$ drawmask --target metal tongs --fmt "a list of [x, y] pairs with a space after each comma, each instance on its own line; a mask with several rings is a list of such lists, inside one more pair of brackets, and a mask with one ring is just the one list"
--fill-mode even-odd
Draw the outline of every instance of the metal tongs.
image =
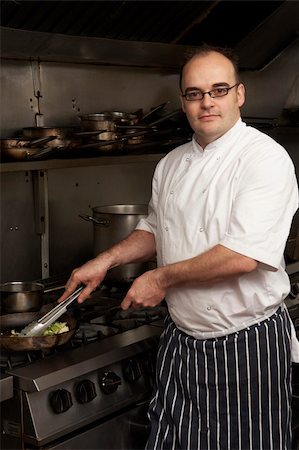
[[23, 336], [30, 337], [35, 336], [42, 335], [44, 331], [62, 315], [67, 309], [70, 304], [76, 300], [81, 292], [85, 286], [81, 286], [74, 292], [64, 301], [56, 306], [46, 314], [36, 321], [32, 322], [22, 329], [18, 336]]

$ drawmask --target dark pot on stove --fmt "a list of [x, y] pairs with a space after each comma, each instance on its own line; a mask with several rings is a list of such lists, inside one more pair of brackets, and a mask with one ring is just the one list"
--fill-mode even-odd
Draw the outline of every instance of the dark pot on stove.
[[[94, 243], [94, 256], [106, 250], [130, 234], [135, 228], [140, 219], [147, 216], [148, 210], [148, 206], [143, 204], [127, 205], [119, 204], [117, 205], [99, 206], [92, 208], [93, 214], [92, 216], [81, 214], [80, 217], [93, 223]], [[107, 274], [105, 279], [111, 282], [131, 282], [136, 278], [149, 269], [151, 263], [132, 263], [116, 267], [110, 270]]]

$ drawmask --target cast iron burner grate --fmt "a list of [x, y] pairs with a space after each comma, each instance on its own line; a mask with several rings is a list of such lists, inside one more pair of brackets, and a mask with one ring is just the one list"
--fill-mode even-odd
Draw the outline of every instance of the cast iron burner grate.
[[26, 351], [14, 352], [10, 352], [2, 349], [0, 355], [0, 369], [1, 373], [5, 373], [8, 370], [10, 370], [20, 366], [24, 366], [38, 360], [43, 359], [66, 350], [74, 348], [75, 344], [70, 339], [70, 341], [61, 346], [55, 347], [50, 349], [38, 350]]
[[88, 343], [101, 340], [113, 335], [118, 334], [119, 330], [115, 328], [109, 327], [108, 326], [89, 323], [80, 323], [79, 327], [72, 338], [72, 341], [75, 346], [84, 345], [88, 344]]

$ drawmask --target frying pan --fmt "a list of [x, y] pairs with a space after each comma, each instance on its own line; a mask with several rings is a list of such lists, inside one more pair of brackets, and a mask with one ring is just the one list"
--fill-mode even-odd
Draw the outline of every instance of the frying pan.
[[70, 314], [66, 313], [62, 315], [59, 321], [68, 323], [69, 331], [61, 334], [46, 336], [23, 337], [11, 336], [11, 330], [14, 329], [19, 331], [31, 322], [41, 317], [45, 314], [45, 309], [43, 312], [31, 313], [14, 313], [0, 316], [0, 349], [4, 349], [11, 352], [41, 350], [48, 349], [62, 345], [69, 341], [76, 331], [78, 323], [77, 319]]
[[3, 139], [0, 140], [0, 146], [1, 158], [3, 157], [4, 159], [18, 161], [33, 160], [38, 159], [44, 155], [45, 151], [45, 147], [38, 147], [38, 145], [42, 145], [52, 141], [56, 137], [46, 137], [37, 139], [30, 141], [23, 138], [17, 139], [13, 138]]
[[34, 139], [34, 140], [38, 139], [49, 138], [48, 146], [55, 149], [60, 148], [66, 148], [70, 146], [74, 145], [73, 133], [77, 131], [77, 127], [27, 127], [22, 129], [22, 133], [25, 138], [30, 139]]

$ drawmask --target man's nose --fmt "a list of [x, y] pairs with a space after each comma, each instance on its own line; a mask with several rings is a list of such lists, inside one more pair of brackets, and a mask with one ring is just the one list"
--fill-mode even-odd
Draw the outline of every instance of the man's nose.
[[212, 103], [213, 105], [213, 98], [208, 94], [210, 93], [204, 93], [203, 97], [201, 101], [201, 106], [203, 107], [207, 107], [211, 106]]

